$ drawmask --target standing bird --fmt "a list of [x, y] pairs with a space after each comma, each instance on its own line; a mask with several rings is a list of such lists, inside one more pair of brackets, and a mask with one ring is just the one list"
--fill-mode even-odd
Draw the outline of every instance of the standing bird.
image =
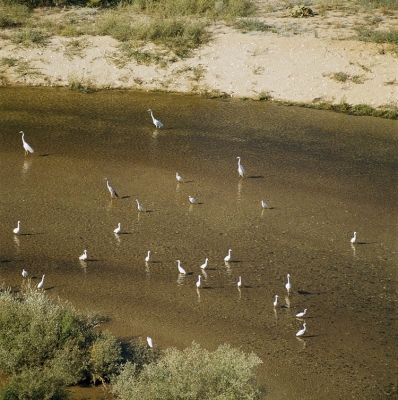
[[239, 278], [239, 279], [237, 283], [238, 288], [240, 288], [242, 285], [242, 280], [240, 275]]
[[121, 231], [121, 224], [119, 221], [117, 228], [114, 229], [114, 233], [117, 234], [119, 234]]
[[240, 176], [240, 177], [244, 178], [245, 172], [245, 171], [242, 165], [241, 164], [241, 157], [238, 156], [237, 158], [238, 160], [238, 172]]
[[152, 348], [153, 348], [153, 341], [151, 337], [147, 337], [147, 342], [149, 347]]
[[43, 275], [41, 280], [37, 286], [38, 290], [39, 289], [43, 288], [44, 284], [45, 275]]
[[196, 199], [194, 197], [190, 196], [189, 195], [189, 199], [190, 203], [195, 204], [196, 203]]
[[118, 196], [118, 195], [114, 189], [110, 186], [108, 178], [105, 178], [105, 179], [107, 183], [107, 187], [110, 193], [112, 198], [117, 198]]
[[285, 285], [285, 287], [288, 293], [290, 293], [291, 286], [290, 281], [290, 274], [287, 274], [287, 278], [288, 282]]
[[296, 333], [296, 335], [297, 337], [302, 336], [305, 334], [306, 330], [306, 324], [304, 321], [303, 326], [303, 328]]
[[27, 155], [30, 151], [30, 153], [34, 153], [34, 151], [32, 147], [24, 140], [24, 132], [22, 131], [18, 132], [22, 134], [22, 138], [23, 146], [25, 151], [25, 155]]
[[18, 221], [17, 226], [17, 227], [13, 229], [13, 233], [15, 234], [19, 234], [20, 230], [20, 221]]
[[274, 308], [277, 306], [278, 302], [278, 295], [275, 295], [275, 299], [273, 303]]
[[140, 204], [137, 198], [136, 200], [137, 204], [137, 208], [139, 212], [143, 212], [144, 210], [144, 209]]
[[22, 275], [24, 278], [28, 277], [28, 272], [24, 269], [23, 268]]
[[184, 274], [185, 276], [186, 272], [181, 266], [180, 260], [177, 260], [178, 266], [178, 270], [180, 274]]
[[300, 318], [304, 316], [306, 313], [307, 309], [303, 309], [305, 310], [296, 314], [296, 317]]
[[206, 262], [199, 267], [203, 270], [207, 267], [208, 261], [210, 259], [206, 258], [205, 261]]
[[261, 200], [261, 205], [263, 209], [268, 208], [268, 205], [265, 201]]
[[354, 234], [350, 241], [352, 243], [350, 244], [355, 244], [356, 242], [356, 236], [357, 232], [354, 232]]
[[151, 253], [151, 251], [148, 251], [147, 256], [145, 258], [145, 262], [149, 262]]
[[179, 172], [176, 172], [176, 178], [179, 183], [183, 183], [184, 181], [182, 177], [177, 173]]
[[86, 259], [87, 261], [87, 250], [84, 250], [83, 254], [80, 256], [79, 255], [79, 260], [85, 261]]
[[224, 261], [227, 262], [229, 262], [231, 259], [231, 251], [233, 250], [229, 249], [228, 252], [227, 256], [224, 257]]
[[198, 281], [196, 283], [196, 287], [199, 289], [201, 285], [201, 275], [198, 275]]
[[153, 113], [151, 109], [150, 109], [146, 111], [150, 112], [153, 122], [156, 128], [162, 128], [164, 125], [158, 120], [153, 116]]

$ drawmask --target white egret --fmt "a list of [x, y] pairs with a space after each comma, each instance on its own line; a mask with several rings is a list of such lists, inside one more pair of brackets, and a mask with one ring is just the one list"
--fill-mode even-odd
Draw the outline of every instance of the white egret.
[[112, 198], [117, 198], [118, 196], [115, 190], [110, 186], [108, 178], [105, 178], [105, 179], [107, 183], [107, 187], [110, 193]]
[[178, 265], [178, 269], [179, 273], [185, 275], [186, 273], [186, 272], [181, 266], [180, 260], [177, 260]]
[[239, 279], [237, 283], [238, 288], [240, 288], [242, 285], [242, 280], [240, 275], [239, 278]]
[[261, 200], [261, 205], [263, 209], [268, 208], [268, 204], [263, 200]]
[[189, 195], [189, 199], [190, 203], [195, 204], [196, 203], [196, 199], [194, 197], [190, 196]]
[[356, 242], [356, 236], [357, 232], [354, 232], [354, 234], [350, 241], [351, 241], [351, 244], [355, 244]]
[[290, 292], [291, 287], [290, 280], [290, 274], [287, 274], [287, 279], [288, 281], [285, 285], [286, 289], [288, 292], [289, 294]]
[[206, 262], [199, 267], [203, 270], [207, 267], [208, 261], [210, 259], [206, 258], [205, 261]]
[[240, 176], [240, 177], [244, 178], [245, 172], [245, 171], [242, 165], [241, 164], [241, 157], [238, 156], [237, 158], [238, 160], [238, 172]]
[[307, 309], [303, 309], [305, 310], [296, 314], [296, 317], [300, 318], [304, 316], [306, 313]]
[[148, 251], [146, 258], [145, 257], [145, 262], [149, 262], [151, 253], [151, 251]]
[[162, 128], [164, 125], [158, 120], [153, 116], [153, 113], [151, 109], [149, 109], [148, 112], [150, 112], [153, 122], [156, 128]]
[[79, 260], [85, 261], [85, 259], [86, 261], [88, 257], [87, 252], [87, 250], [84, 250], [83, 254], [80, 256], [79, 255]]
[[27, 277], [28, 277], [28, 272], [24, 269], [23, 268], [22, 275], [24, 278]]
[[41, 280], [37, 286], [38, 290], [39, 289], [43, 288], [44, 284], [45, 275], [43, 275]]
[[15, 234], [19, 234], [20, 230], [20, 221], [18, 221], [17, 226], [17, 227], [13, 229], [13, 233]]
[[138, 199], [136, 199], [137, 205], [137, 207], [138, 211], [143, 212], [144, 210], [144, 209], [140, 203], [139, 203]]
[[303, 328], [296, 333], [297, 338], [299, 336], [303, 336], [305, 334], [306, 330], [306, 324], [304, 321], [303, 326]]
[[196, 283], [196, 287], [199, 289], [201, 285], [201, 275], [198, 275], [198, 281]]
[[183, 183], [184, 181], [182, 177], [177, 173], [179, 172], [176, 172], [176, 178], [178, 182]]
[[152, 338], [148, 336], [147, 339], [148, 346], [151, 348], [153, 348], [153, 342]]
[[273, 303], [273, 306], [276, 307], [278, 303], [278, 295], [275, 295], [275, 299]]
[[121, 231], [121, 224], [119, 221], [117, 228], [114, 229], [114, 233], [117, 234], [119, 234]]
[[224, 257], [224, 261], [227, 262], [229, 262], [231, 259], [231, 251], [233, 250], [229, 249], [228, 252], [227, 256]]
[[22, 138], [23, 146], [25, 150], [25, 155], [27, 155], [30, 151], [30, 153], [34, 153], [34, 151], [32, 147], [24, 140], [24, 132], [22, 131], [18, 132], [22, 134]]

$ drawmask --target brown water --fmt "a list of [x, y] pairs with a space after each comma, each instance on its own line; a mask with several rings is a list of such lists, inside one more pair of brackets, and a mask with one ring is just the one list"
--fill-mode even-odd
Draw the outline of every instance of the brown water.
[[[396, 397], [397, 369], [396, 313], [397, 309], [396, 230], [397, 193], [396, 187], [398, 122], [280, 106], [268, 103], [218, 100], [160, 93], [103, 92], [87, 95], [60, 89], [28, 88], [4, 88], [0, 90], [1, 123], [0, 150], [1, 217], [0, 280], [7, 286], [20, 287], [22, 267], [28, 270], [35, 284], [46, 273], [45, 288], [49, 296], [70, 300], [77, 308], [100, 311], [112, 319], [105, 327], [118, 337], [139, 340], [151, 335], [157, 347], [187, 347], [194, 340], [211, 351], [224, 342], [259, 355], [264, 363], [258, 370], [261, 383], [265, 386], [267, 399], [383, 399]], [[198, 295], [195, 283], [206, 256], [210, 261]], [[147, 111], [151, 107], [167, 129], [156, 131]], [[36, 151], [25, 157], [19, 131], [24, 130], [27, 141]], [[242, 181], [238, 176], [236, 156], [241, 156], [248, 177]], [[120, 196], [112, 201], [106, 187], [105, 176]], [[294, 334], [307, 322], [307, 334], [299, 341]], [[87, 248], [89, 261], [81, 264], [77, 257]], [[292, 289], [288, 297], [285, 287], [287, 272], [291, 277]], [[177, 258], [189, 274], [178, 277]], [[231, 247], [233, 260], [227, 266], [222, 260]], [[349, 242], [354, 230], [358, 232], [358, 243], [352, 248]], [[21, 235], [12, 235], [17, 220], [21, 220]], [[308, 308], [305, 319], [297, 320], [294, 314]], [[123, 234], [116, 237], [112, 230], [121, 222]], [[184, 177], [185, 184], [176, 184], [175, 171]], [[259, 202], [264, 198], [272, 209], [262, 210]], [[137, 213], [136, 199], [143, 205], [147, 212]], [[274, 295], [279, 294], [279, 307], [273, 310]], [[153, 253], [147, 266], [144, 259], [149, 249]], [[190, 205], [188, 195], [196, 197], [198, 204]], [[239, 292], [236, 282], [242, 275], [243, 287]]]

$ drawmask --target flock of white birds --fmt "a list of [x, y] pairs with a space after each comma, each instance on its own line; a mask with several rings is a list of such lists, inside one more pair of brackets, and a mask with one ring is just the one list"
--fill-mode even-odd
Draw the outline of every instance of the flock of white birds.
[[[22, 135], [22, 140], [25, 154], [34, 153], [33, 149], [25, 140], [25, 135], [23, 131], [19, 131]], [[241, 178], [245, 178], [246, 175], [245, 170], [241, 162], [241, 157], [238, 156], [238, 173]], [[108, 190], [110, 192], [111, 198], [117, 198], [118, 196], [116, 191], [110, 184], [108, 178], [105, 178]], [[160, 129], [165, 126], [160, 121], [155, 118], [151, 109], [147, 110], [150, 112], [155, 127]], [[290, 274], [287, 274], [287, 282], [285, 286], [288, 296], [289, 296], [291, 289]], [[181, 266], [181, 261], [177, 259], [177, 266], [179, 274], [185, 275], [186, 273], [185, 269]], [[303, 328], [296, 333], [297, 338], [298, 337], [304, 336], [306, 332], [306, 322], [303, 323]], [[227, 255], [223, 258], [225, 263], [229, 263], [232, 257], [231, 255], [232, 251], [230, 248]], [[84, 250], [83, 254], [79, 256], [79, 261], [86, 261], [88, 258], [87, 250]], [[17, 227], [13, 229], [13, 233], [17, 236], [20, 232], [21, 226], [18, 220]], [[45, 276], [44, 274], [37, 286], [38, 289], [43, 289]], [[296, 314], [297, 319], [306, 316], [307, 309], [303, 309], [305, 310]], [[138, 211], [145, 212], [144, 207], [140, 204], [138, 199], [136, 199], [137, 207]], [[121, 231], [121, 223], [119, 222], [117, 227], [113, 231], [117, 236]], [[197, 290], [199, 290], [202, 284], [201, 279], [201, 275], [198, 275], [198, 280], [196, 283]], [[176, 178], [179, 183], [184, 183], [184, 179], [176, 171]], [[201, 270], [204, 271], [208, 264], [209, 259], [206, 258], [205, 263], [200, 266]], [[352, 245], [355, 245], [357, 232], [354, 232], [354, 234], [350, 241]], [[153, 347], [153, 339], [147, 336], [147, 342], [149, 347]], [[240, 275], [237, 284], [238, 289], [240, 290], [242, 286], [242, 278]], [[278, 306], [278, 295], [276, 295], [273, 303], [274, 309]], [[268, 204], [263, 200], [261, 200], [261, 208], [269, 208]], [[189, 195], [189, 200], [191, 204], [196, 204], [196, 199]], [[150, 259], [151, 251], [148, 251], [145, 261], [147, 263]], [[22, 275], [24, 277], [28, 277], [28, 272], [23, 268]]]

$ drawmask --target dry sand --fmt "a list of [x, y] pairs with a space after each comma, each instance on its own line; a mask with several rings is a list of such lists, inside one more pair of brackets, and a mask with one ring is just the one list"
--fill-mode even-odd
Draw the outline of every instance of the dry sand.
[[[15, 84], [61, 86], [68, 86], [71, 81], [79, 81], [87, 86], [101, 88], [126, 88], [130, 89], [204, 93], [254, 99], [268, 97], [278, 101], [305, 102], [309, 103], [324, 101], [336, 103], [344, 101], [352, 105], [367, 104], [376, 107], [398, 107], [398, 57], [385, 45], [361, 42], [352, 39], [355, 35], [355, 27], [369, 23], [369, 17], [378, 22], [375, 29], [389, 29], [398, 27], [397, 13], [381, 14], [357, 14], [330, 12], [310, 18], [292, 18], [287, 16], [286, 11], [266, 15], [260, 11], [265, 2], [259, 2], [260, 8], [257, 18], [271, 27], [274, 32], [255, 32], [243, 33], [221, 24], [213, 25], [213, 38], [209, 44], [195, 51], [191, 58], [171, 63], [167, 67], [138, 65], [135, 61], [129, 61], [122, 67], [114, 62], [120, 53], [117, 41], [109, 37], [79, 37], [79, 51], [73, 52], [68, 44], [76, 38], [53, 37], [45, 47], [33, 48], [17, 47], [8, 40], [0, 39], [0, 57], [19, 59], [15, 67], [1, 67], [0, 74], [4, 84]], [[333, 75], [340, 73], [346, 74], [346, 82], [335, 80]], [[93, 9], [81, 9], [79, 13], [93, 13]], [[154, 49], [150, 44], [146, 49]]]

